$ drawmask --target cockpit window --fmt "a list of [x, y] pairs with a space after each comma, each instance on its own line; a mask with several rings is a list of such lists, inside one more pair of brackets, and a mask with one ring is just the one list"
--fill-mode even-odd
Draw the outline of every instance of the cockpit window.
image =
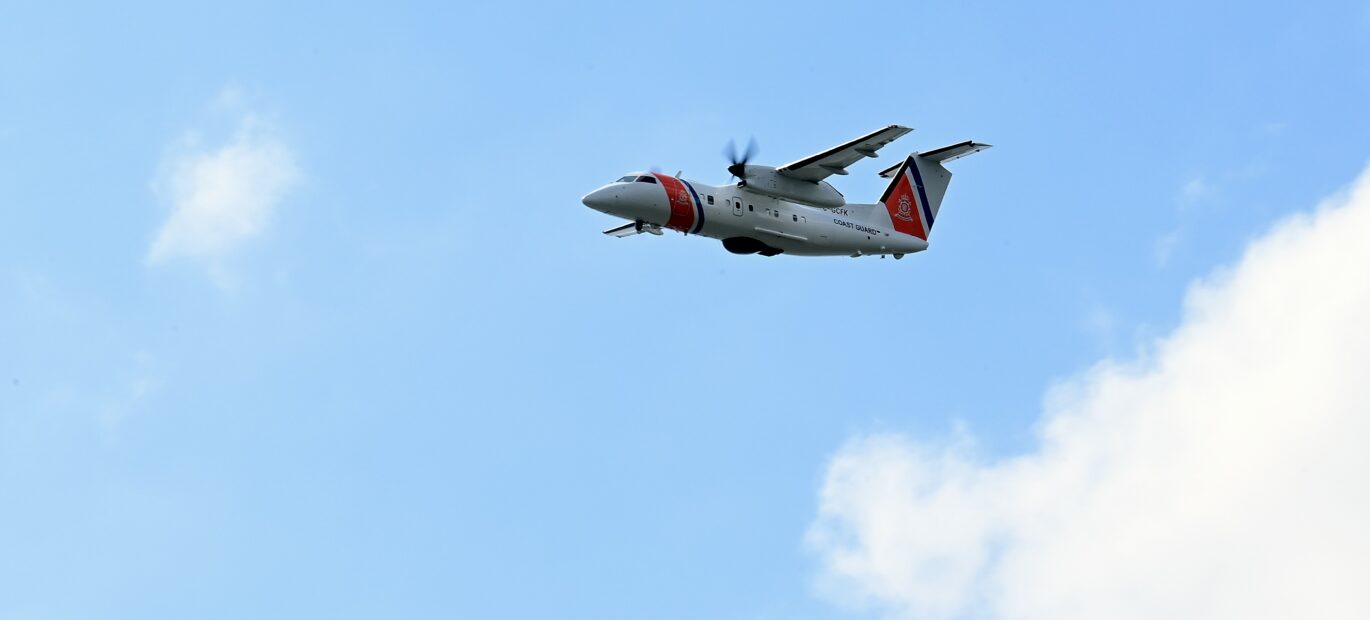
[[626, 182], [632, 182], [637, 179], [637, 175], [629, 175], [621, 178], [616, 181], [621, 183]]
[[653, 177], [649, 176], [640, 176], [635, 179], [639, 182], [643, 182], [647, 183], [656, 184], [657, 180]]

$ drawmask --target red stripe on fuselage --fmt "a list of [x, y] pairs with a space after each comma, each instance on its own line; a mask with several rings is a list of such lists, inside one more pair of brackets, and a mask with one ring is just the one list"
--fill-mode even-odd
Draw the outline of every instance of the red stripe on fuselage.
[[670, 215], [665, 227], [684, 232], [691, 231], [695, 223], [696, 213], [689, 192], [681, 181], [673, 177], [658, 173], [652, 173], [665, 189], [670, 207]]

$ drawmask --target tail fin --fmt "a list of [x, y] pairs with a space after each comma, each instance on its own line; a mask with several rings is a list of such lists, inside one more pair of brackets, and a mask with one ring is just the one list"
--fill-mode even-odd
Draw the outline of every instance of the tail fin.
[[968, 141], [921, 153], [916, 153], [907, 157], [903, 163], [880, 172], [880, 177], [893, 178], [879, 201], [885, 205], [896, 231], [914, 236], [926, 241], [951, 178], [952, 174], [941, 164], [988, 148], [990, 145]]

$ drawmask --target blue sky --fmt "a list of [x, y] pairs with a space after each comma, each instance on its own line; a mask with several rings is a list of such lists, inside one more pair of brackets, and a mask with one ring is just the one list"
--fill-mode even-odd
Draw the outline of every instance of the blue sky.
[[[339, 6], [242, 2], [230, 6], [9, 4], [0, 19], [0, 541], [0, 616], [11, 618], [355, 617], [814, 618], [861, 616], [815, 593], [816, 557], [804, 544], [827, 459], [852, 436], [886, 430], [934, 440], [968, 432], [991, 459], [1030, 450], [1045, 391], [1105, 357], [1127, 356], [1176, 324], [1187, 284], [1238, 257], [1250, 239], [1352, 182], [1370, 157], [1370, 8], [1363, 3], [1154, 3], [1122, 7], [1091, 3], [798, 5], [793, 3], [546, 6], [538, 3]], [[726, 182], [723, 143], [756, 136], [762, 163], [781, 164], [892, 122], [917, 129], [890, 148], [906, 151], [976, 138], [997, 148], [959, 162], [929, 251], [900, 261], [738, 257], [707, 238], [605, 238], [614, 220], [581, 206], [579, 196], [627, 171], [655, 166], [706, 182]], [[155, 258], [150, 251], [176, 205], [178, 169], [236, 145], [279, 150], [294, 172], [278, 182], [259, 226], [219, 251]], [[836, 181], [847, 197], [870, 201], [882, 188], [883, 157]]]

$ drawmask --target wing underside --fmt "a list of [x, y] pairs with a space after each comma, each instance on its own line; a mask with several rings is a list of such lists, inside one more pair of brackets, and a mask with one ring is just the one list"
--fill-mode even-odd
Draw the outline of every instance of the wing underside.
[[856, 162], [868, 157], [877, 157], [876, 151], [913, 130], [897, 125], [891, 125], [853, 140], [783, 166], [776, 170], [784, 176], [806, 181], [818, 182], [833, 174], [843, 175], [847, 174], [846, 168]]
[[620, 226], [603, 231], [607, 235], [621, 238], [643, 233], [648, 233], [656, 235], [662, 235], [661, 227], [657, 225], [643, 222], [631, 222]]

